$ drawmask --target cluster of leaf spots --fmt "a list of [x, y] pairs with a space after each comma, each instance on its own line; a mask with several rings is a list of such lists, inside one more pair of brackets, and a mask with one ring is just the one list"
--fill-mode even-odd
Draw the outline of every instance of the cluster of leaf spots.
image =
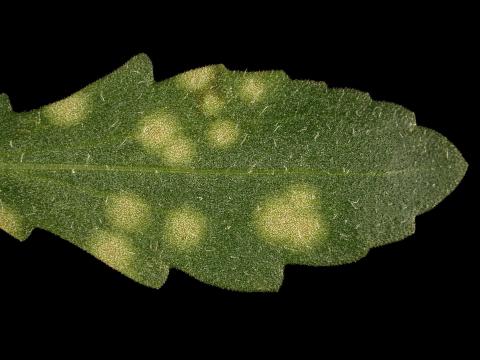
[[137, 135], [137, 139], [142, 143], [146, 150], [160, 157], [169, 165], [176, 166], [189, 165], [196, 153], [194, 144], [189, 139], [184, 136], [176, 118], [170, 114], [159, 113], [146, 116], [142, 121], [141, 126]]
[[318, 211], [314, 210], [316, 206], [316, 190], [303, 185], [295, 185], [290, 187], [279, 196], [274, 196], [267, 198], [263, 204], [258, 206], [255, 220], [258, 230], [262, 237], [274, 244], [279, 244], [301, 250], [302, 249], [309, 248], [312, 242], [326, 237], [327, 227]]
[[218, 65], [195, 69], [156, 84], [148, 56], [139, 55], [113, 73], [65, 99], [26, 113], [14, 113], [5, 95], [0, 95], [0, 228], [20, 239], [25, 239], [34, 227], [47, 229], [89, 252], [113, 268], [147, 286], [159, 287], [166, 281], [169, 268], [178, 268], [207, 283], [229, 289], [245, 291], [274, 291], [281, 286], [285, 264], [333, 265], [350, 262], [365, 256], [369, 248], [402, 239], [413, 232], [415, 216], [431, 208], [455, 188], [465, 172], [467, 166], [457, 149], [438, 133], [416, 126], [413, 113], [397, 105], [372, 101], [367, 94], [348, 89], [328, 89], [324, 83], [291, 80], [282, 72], [235, 72]]

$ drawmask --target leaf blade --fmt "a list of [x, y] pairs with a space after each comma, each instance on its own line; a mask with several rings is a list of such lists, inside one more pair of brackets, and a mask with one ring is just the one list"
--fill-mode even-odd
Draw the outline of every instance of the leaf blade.
[[[136, 281], [157, 288], [165, 282], [170, 267], [178, 268], [204, 282], [232, 290], [251, 291], [276, 291], [281, 286], [285, 264], [333, 265], [354, 261], [366, 255], [370, 248], [399, 240], [413, 233], [415, 216], [433, 207], [453, 190], [465, 173], [467, 165], [458, 150], [441, 135], [416, 125], [413, 113], [395, 104], [374, 101], [366, 94], [352, 89], [328, 89], [324, 83], [291, 80], [282, 72], [237, 73], [218, 65], [197, 69], [154, 84], [151, 61], [141, 54], [109, 76], [90, 85], [64, 100], [30, 112], [18, 114], [8, 110], [8, 99], [0, 103], [2, 109], [0, 159], [0, 197], [4, 206], [0, 227], [23, 239], [35, 227], [46, 229], [72, 242]], [[21, 219], [20, 231], [15, 231], [13, 218]]]

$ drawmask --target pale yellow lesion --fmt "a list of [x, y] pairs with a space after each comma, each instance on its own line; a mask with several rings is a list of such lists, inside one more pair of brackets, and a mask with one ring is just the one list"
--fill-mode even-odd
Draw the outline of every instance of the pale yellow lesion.
[[25, 233], [26, 233], [23, 222], [23, 218], [19, 214], [18, 212], [4, 204], [5, 203], [0, 203], [0, 228], [9, 234], [19, 239], [23, 240], [25, 237]]
[[136, 136], [137, 141], [141, 143], [148, 152], [160, 157], [165, 161], [167, 165], [174, 166], [181, 166], [191, 164], [196, 153], [195, 144], [185, 136], [183, 130], [175, 116], [162, 111], [145, 116], [141, 121]]
[[160, 152], [164, 147], [169, 145], [175, 141], [176, 137], [181, 130], [178, 122], [175, 117], [167, 113], [159, 112], [147, 116], [142, 119], [140, 125], [136, 138], [139, 141], [148, 149], [154, 152]]
[[89, 102], [89, 95], [82, 91], [70, 96], [64, 99], [43, 107], [43, 113], [51, 124], [62, 127], [68, 127], [76, 125], [84, 121], [88, 113], [90, 105]]
[[223, 149], [227, 148], [231, 146], [238, 140], [239, 134], [239, 125], [230, 120], [219, 120], [212, 122], [209, 126], [207, 135], [210, 145], [215, 148], [219, 148]]
[[215, 78], [215, 68], [212, 66], [208, 66], [189, 71], [182, 74], [177, 77], [177, 83], [179, 87], [185, 90], [192, 91], [198, 91], [206, 89], [211, 83]]
[[266, 90], [266, 86], [265, 82], [261, 79], [255, 76], [251, 76], [246, 78], [242, 83], [240, 88], [240, 92], [241, 98], [250, 103], [255, 103], [260, 101], [264, 97]]
[[123, 235], [106, 230], [102, 230], [98, 229], [90, 237], [87, 244], [88, 250], [96, 257], [106, 263], [106, 264], [119, 271], [128, 273], [131, 268], [135, 255], [134, 249], [130, 239]]
[[178, 137], [168, 146], [164, 149], [163, 154], [165, 160], [168, 165], [175, 166], [181, 166], [190, 165], [196, 153], [195, 147], [193, 143], [189, 139], [182, 137]]
[[302, 184], [291, 185], [291, 186], [276, 196], [272, 195], [259, 204], [254, 211], [254, 220], [257, 231], [262, 238], [271, 244], [297, 250], [306, 250], [311, 248], [315, 243], [324, 239], [327, 235], [327, 226], [322, 216], [319, 211], [316, 189], [308, 185]]
[[311, 186], [302, 183], [300, 184], [296, 184], [291, 186], [286, 190], [285, 195], [292, 205], [293, 206], [299, 209], [313, 208], [317, 199], [317, 190]]
[[198, 245], [205, 236], [207, 227], [207, 218], [198, 210], [190, 206], [187, 205], [170, 211], [166, 217], [164, 233], [164, 238], [168, 245], [178, 250], [188, 250]]
[[108, 196], [106, 200], [106, 217], [112, 227], [120, 229], [127, 232], [132, 232], [141, 230], [147, 227], [151, 221], [151, 210], [149, 205], [143, 198], [136, 194], [128, 192], [120, 192], [120, 193]]
[[224, 106], [224, 102], [221, 97], [213, 93], [207, 93], [202, 100], [202, 105], [201, 103], [203, 113], [208, 116], [210, 116], [217, 115], [221, 110]]

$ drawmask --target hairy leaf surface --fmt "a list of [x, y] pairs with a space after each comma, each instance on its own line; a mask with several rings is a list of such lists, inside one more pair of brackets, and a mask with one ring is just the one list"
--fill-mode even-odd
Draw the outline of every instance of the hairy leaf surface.
[[458, 185], [468, 166], [459, 152], [446, 138], [432, 130], [416, 125], [414, 114], [401, 106], [372, 100], [368, 94], [350, 89], [330, 89], [322, 82], [291, 80], [282, 71], [236, 72], [217, 65], [193, 70], [160, 82], [154, 82], [151, 62], [146, 55], [138, 55], [112, 74], [90, 85], [67, 98], [32, 111], [21, 113], [13, 112], [6, 95], [0, 95], [0, 228], [23, 241], [35, 227], [45, 229], [71, 242], [127, 276], [147, 286], [158, 288], [167, 280], [169, 268], [177, 268], [206, 283], [239, 291], [275, 291], [281, 286], [285, 264], [331, 265], [352, 262], [366, 255], [370, 248], [400, 240], [413, 233], [415, 217], [435, 206]]

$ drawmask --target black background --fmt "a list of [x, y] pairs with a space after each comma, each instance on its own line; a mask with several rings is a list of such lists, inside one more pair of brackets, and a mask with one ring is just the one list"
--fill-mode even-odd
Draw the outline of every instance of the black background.
[[[250, 294], [230, 292], [203, 284], [176, 270], [172, 270], [166, 284], [159, 290], [148, 289], [126, 278], [67, 242], [37, 228], [28, 240], [22, 243], [0, 231], [0, 282], [2, 299], [39, 309], [46, 305], [96, 307], [107, 313], [114, 303], [125, 308], [140, 301], [150, 314], [163, 313], [160, 305], [169, 300], [184, 305], [182, 311], [214, 313], [222, 309], [227, 317], [239, 314], [246, 304], [266, 314], [296, 313], [300, 318], [323, 318], [328, 316], [377, 313], [387, 321], [395, 322], [414, 313], [435, 323], [469, 318], [468, 308], [475, 300], [473, 273], [475, 266], [473, 247], [478, 240], [478, 232], [472, 230], [478, 222], [473, 207], [478, 201], [473, 188], [478, 178], [478, 159], [475, 154], [474, 129], [479, 115], [471, 116], [479, 92], [468, 90], [475, 81], [472, 32], [473, 28], [463, 13], [450, 11], [418, 13], [414, 10], [403, 13], [397, 9], [378, 17], [368, 18], [318, 12], [311, 18], [307, 11], [282, 15], [269, 11], [236, 19], [187, 18], [177, 13], [161, 13], [145, 27], [126, 22], [123, 27], [100, 26], [98, 30], [91, 28], [88, 18], [72, 24], [67, 21], [52, 25], [45, 33], [42, 22], [23, 33], [24, 20], [4, 32], [0, 52], [0, 91], [8, 94], [15, 111], [26, 111], [65, 97], [114, 70], [139, 52], [146, 52], [152, 60], [157, 81], [198, 66], [223, 62], [229, 69], [253, 70], [284, 69], [291, 78], [325, 81], [330, 87], [349, 87], [368, 92], [373, 99], [395, 102], [415, 112], [418, 124], [439, 131], [458, 147], [470, 165], [467, 175], [457, 189], [434, 209], [416, 218], [416, 233], [405, 240], [370, 251], [368, 256], [355, 263], [336, 267], [320, 267], [286, 266], [283, 287], [276, 294]], [[395, 11], [398, 18], [390, 16]]]

